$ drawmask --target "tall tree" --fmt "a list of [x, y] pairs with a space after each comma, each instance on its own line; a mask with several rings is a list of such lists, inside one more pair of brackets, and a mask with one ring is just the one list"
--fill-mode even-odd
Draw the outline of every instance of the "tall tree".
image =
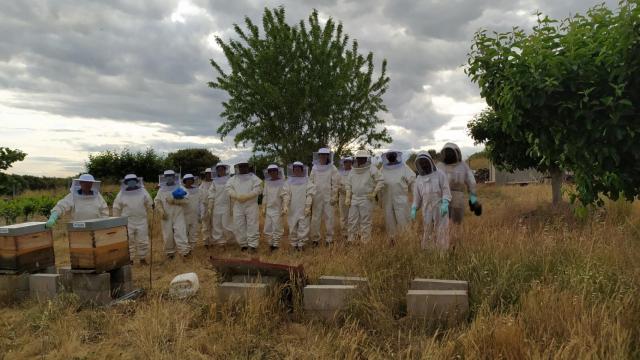
[[11, 167], [13, 163], [21, 161], [25, 158], [27, 154], [17, 149], [12, 149], [5, 147], [0, 147], [0, 170], [6, 170]]
[[[477, 124], [486, 124], [495, 146], [504, 146], [504, 163], [516, 166], [523, 160], [550, 172], [556, 179], [562, 168], [571, 169], [575, 174], [577, 192], [571, 196], [584, 204], [601, 203], [600, 193], [615, 200], [621, 193], [630, 200], [640, 192], [640, 144], [636, 137], [640, 132], [638, 118], [640, 102], [640, 10], [637, 0], [622, 1], [616, 13], [602, 5], [595, 6], [584, 15], [577, 15], [559, 22], [539, 14], [537, 24], [529, 34], [518, 28], [506, 33], [492, 34], [482, 31], [476, 32], [468, 61], [467, 73], [480, 87], [481, 93], [493, 113], [486, 113]], [[505, 141], [521, 151], [511, 151], [505, 147]]]
[[236, 24], [234, 28], [239, 40], [230, 39], [227, 43], [217, 36], [216, 41], [222, 49], [230, 68], [229, 74], [215, 61], [211, 59], [211, 64], [218, 74], [216, 81], [208, 83], [210, 87], [225, 91], [230, 98], [223, 103], [224, 110], [221, 114], [224, 120], [218, 131], [223, 138], [235, 131], [234, 143], [244, 145], [251, 143], [254, 151], [277, 157], [284, 163], [299, 159], [324, 146], [331, 146], [339, 157], [346, 149], [367, 145], [374, 147], [392, 141], [383, 123], [379, 113], [387, 111], [382, 98], [390, 81], [386, 73], [386, 60], [383, 60], [380, 73], [374, 74], [373, 53], [360, 54], [357, 41], [351, 41], [343, 31], [343, 26], [330, 18], [323, 25], [318, 18], [318, 13], [315, 9], [307, 20], [292, 26], [285, 21], [285, 8], [272, 9], [265, 8], [262, 20], [262, 30], [245, 16], [246, 31]]
[[189, 173], [198, 176], [205, 171], [206, 168], [209, 168], [217, 164], [221, 160], [208, 149], [200, 148], [194, 148], [192, 149], [182, 149], [168, 154], [166, 160], [166, 166], [172, 168], [176, 171], [181, 171], [183, 175]]
[[86, 171], [99, 179], [113, 182], [118, 181], [127, 174], [134, 173], [138, 176], [143, 177], [146, 182], [155, 182], [158, 175], [165, 169], [165, 157], [151, 148], [141, 151], [132, 151], [125, 148], [120, 151], [112, 150], [105, 151], [98, 154], [90, 155], [88, 160], [85, 164]]

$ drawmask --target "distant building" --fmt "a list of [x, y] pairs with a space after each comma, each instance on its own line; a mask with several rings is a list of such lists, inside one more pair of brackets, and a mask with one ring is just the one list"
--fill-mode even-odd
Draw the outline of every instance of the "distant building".
[[524, 170], [518, 170], [511, 172], [501, 170], [497, 170], [492, 163], [490, 166], [490, 172], [489, 181], [499, 185], [523, 185], [533, 183], [542, 183], [547, 176], [547, 175], [532, 168]]

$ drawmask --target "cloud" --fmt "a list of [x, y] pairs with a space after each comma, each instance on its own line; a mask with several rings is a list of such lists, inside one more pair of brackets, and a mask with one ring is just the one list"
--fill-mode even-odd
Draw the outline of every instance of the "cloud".
[[[80, 162], [88, 153], [112, 147], [156, 147], [167, 152], [183, 146], [208, 147], [234, 160], [250, 155], [247, 148], [235, 148], [231, 138], [221, 142], [215, 130], [221, 123], [220, 114], [225, 93], [207, 88], [206, 83], [216, 77], [208, 62], [211, 57], [225, 64], [223, 55], [212, 39], [216, 35], [226, 39], [235, 36], [231, 26], [248, 16], [258, 24], [264, 7], [285, 6], [290, 23], [306, 18], [315, 6], [322, 19], [332, 18], [342, 22], [351, 39], [357, 39], [362, 51], [372, 51], [377, 67], [385, 57], [389, 62], [390, 88], [384, 98], [390, 112], [383, 115], [394, 138], [393, 147], [407, 149], [440, 144], [445, 136], [473, 150], [473, 143], [466, 134], [467, 113], [461, 115], [456, 109], [476, 106], [480, 99], [476, 86], [469, 81], [462, 69], [474, 32], [481, 28], [505, 32], [515, 25], [530, 28], [535, 20], [534, 11], [539, 10], [558, 19], [584, 10], [590, 5], [578, 0], [561, 2], [546, 0], [471, 0], [374, 0], [365, 2], [349, 0], [309, 1], [146, 0], [89, 1], [83, 0], [6, 1], [0, 9], [0, 95], [0, 122], [21, 126], [0, 133], [0, 143], [28, 149], [35, 157], [49, 156], [48, 149], [58, 149], [60, 163]], [[43, 121], [65, 123], [64, 128], [53, 126], [32, 126], [36, 121], [23, 114], [37, 112], [39, 125]], [[616, 7], [616, 0], [606, 0], [607, 6]], [[31, 143], [35, 131], [41, 143]], [[448, 99], [447, 105], [442, 109], [442, 99]], [[24, 172], [28, 166], [15, 166]]]

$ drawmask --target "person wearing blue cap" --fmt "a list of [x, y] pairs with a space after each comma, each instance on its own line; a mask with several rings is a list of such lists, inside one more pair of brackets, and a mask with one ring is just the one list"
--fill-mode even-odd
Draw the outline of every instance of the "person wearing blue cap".
[[88, 174], [83, 174], [78, 178], [73, 180], [69, 193], [54, 206], [50, 213], [50, 216], [44, 227], [51, 228], [55, 225], [59, 217], [69, 212], [73, 221], [79, 221], [106, 217], [110, 216], [108, 206], [104, 199], [100, 193], [100, 181], [96, 181], [92, 175]]
[[184, 213], [184, 209], [187, 204], [187, 192], [180, 184], [180, 175], [171, 170], [166, 170], [159, 178], [160, 188], [154, 201], [156, 209], [160, 215], [161, 221], [165, 252], [169, 259], [173, 259], [177, 248], [178, 253], [184, 257], [190, 256], [190, 249], [187, 237]]

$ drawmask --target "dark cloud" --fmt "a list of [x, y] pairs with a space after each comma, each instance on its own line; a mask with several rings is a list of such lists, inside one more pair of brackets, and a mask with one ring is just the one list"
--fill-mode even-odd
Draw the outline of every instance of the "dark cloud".
[[[221, 53], [207, 43], [213, 33], [228, 38], [233, 35], [232, 23], [242, 23], [245, 15], [259, 23], [264, 6], [279, 6], [283, 1], [258, 2], [250, 0], [192, 0], [196, 10], [183, 15], [185, 21], [171, 21], [171, 16], [181, 2], [177, 0], [132, 1], [35, 0], [31, 1], [5, 1], [0, 11], [0, 87], [17, 95], [11, 100], [0, 100], [6, 105], [66, 116], [110, 119], [129, 122], [166, 124], [173, 133], [215, 137], [224, 94], [207, 88], [205, 83], [216, 76], [207, 62], [210, 57], [225, 63]], [[289, 21], [306, 18], [315, 6], [323, 18], [331, 17], [344, 23], [345, 31], [358, 40], [363, 51], [374, 51], [377, 67], [383, 58], [389, 59], [390, 88], [385, 98], [390, 111], [386, 116], [389, 125], [399, 126], [409, 131], [401, 138], [396, 138], [393, 147], [410, 148], [434, 142], [434, 131], [451, 120], [451, 116], [435, 112], [429, 95], [445, 95], [461, 102], [477, 101], [478, 91], [461, 71], [474, 32], [480, 28], [504, 31], [515, 25], [531, 27], [533, 13], [538, 10], [558, 18], [583, 11], [590, 5], [578, 0], [560, 2], [548, 0], [483, 0], [473, 1], [451, 0], [378, 0], [365, 2], [346, 0], [315, 2], [306, 0], [285, 2]], [[159, 140], [151, 145], [170, 151], [175, 146], [188, 147], [191, 143], [175, 143]], [[194, 145], [229, 151], [233, 144], [228, 139], [223, 145], [214, 142]], [[105, 146], [80, 143], [77, 148], [94, 152]], [[140, 145], [123, 134], [125, 144]], [[608, 0], [607, 5], [615, 8], [616, 0]]]

